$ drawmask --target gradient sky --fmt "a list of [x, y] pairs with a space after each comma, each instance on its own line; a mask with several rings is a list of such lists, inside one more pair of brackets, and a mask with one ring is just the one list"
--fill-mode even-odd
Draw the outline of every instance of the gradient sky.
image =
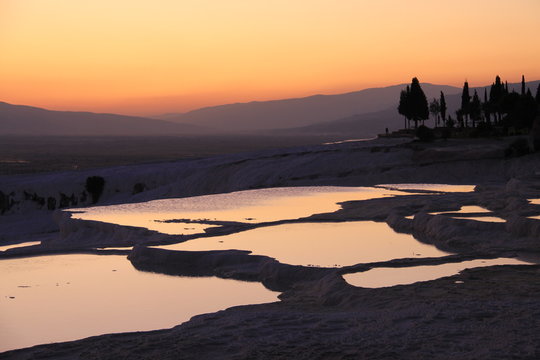
[[540, 0], [530, 0], [267, 0], [0, 0], [0, 101], [59, 109], [100, 111], [145, 115], [184, 111], [202, 106], [233, 102], [304, 96], [319, 93], [337, 93], [407, 82], [416, 75], [421, 81], [461, 86], [466, 78], [472, 86], [490, 84], [497, 73], [511, 82], [518, 82], [524, 73], [529, 80], [540, 80], [540, 20]]

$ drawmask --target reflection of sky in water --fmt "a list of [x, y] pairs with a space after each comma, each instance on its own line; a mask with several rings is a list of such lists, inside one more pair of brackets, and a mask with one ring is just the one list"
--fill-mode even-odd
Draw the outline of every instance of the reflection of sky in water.
[[461, 218], [464, 219], [477, 221], [486, 222], [506, 222], [506, 220], [502, 218], [498, 217], [490, 216], [484, 216], [482, 217], [471, 217]]
[[457, 211], [452, 211], [436, 212], [431, 214], [435, 215], [437, 214], [454, 213], [460, 213], [464, 214], [471, 213], [490, 213], [490, 211], [482, 207], [474, 205], [466, 205], [468, 206], [463, 206]]
[[[540, 198], [537, 198], [533, 199], [528, 199], [529, 202], [534, 205], [540, 205]], [[534, 216], [528, 217], [532, 219], [536, 219], [540, 220], [540, 215], [536, 216]]]
[[438, 184], [383, 184], [378, 186], [399, 190], [422, 190], [426, 191], [447, 192], [473, 192], [476, 185], [460, 185]]
[[395, 233], [386, 223], [379, 223], [367, 221], [341, 223], [311, 223], [289, 224], [265, 227], [224, 236], [196, 239], [183, 243], [159, 247], [167, 249], [197, 251], [234, 249], [245, 250], [250, 250], [255, 254], [272, 257], [283, 263], [298, 265], [316, 265], [330, 267], [337, 265], [342, 266], [368, 262], [384, 261], [396, 258], [419, 257], [436, 257], [448, 255], [433, 246], [421, 243], [414, 239], [411, 235]]
[[252, 222], [262, 222], [305, 217], [316, 213], [333, 212], [341, 207], [336, 203], [351, 200], [361, 200], [405, 194], [402, 192], [378, 188], [354, 187], [323, 187], [300, 187], [276, 188], [242, 191], [224, 194], [209, 195], [185, 198], [158, 200], [141, 203], [74, 209], [73, 217], [86, 220], [93, 220], [123, 225], [144, 227], [164, 233], [171, 234], [190, 234], [203, 232], [210, 225], [192, 224], [159, 223], [153, 220], [184, 219], [205, 219], [227, 221]]
[[400, 268], [377, 268], [365, 272], [343, 275], [344, 279], [350, 284], [356, 286], [370, 288], [385, 287], [398, 285], [411, 284], [416, 282], [434, 280], [443, 277], [454, 275], [465, 269], [479, 267], [497, 265], [530, 264], [526, 262], [511, 258], [500, 258], [496, 259], [486, 259], [466, 261], [458, 263], [452, 263], [428, 266], [420, 266]]
[[38, 245], [42, 243], [38, 241], [34, 241], [36, 242], [27, 242], [15, 244], [0, 246], [0, 251], [4, 251], [13, 248], [15, 248], [29, 246]]
[[[488, 214], [492, 213], [489, 210], [479, 206], [473, 205], [466, 206], [462, 206], [459, 211], [452, 211], [438, 212], [432, 213], [432, 215], [445, 214], [451, 213], [456, 214], [484, 213]], [[453, 216], [453, 218], [458, 218], [486, 222], [506, 222], [506, 220], [502, 218], [493, 216], [466, 217]]]
[[[540, 199], [529, 199], [529, 202], [534, 205], [540, 205]], [[536, 215], [538, 216], [530, 216], [529, 219], [535, 219], [540, 220], [540, 215]]]
[[124, 256], [59, 255], [0, 261], [0, 271], [2, 278], [0, 285], [0, 351], [46, 343], [71, 340], [104, 333], [151, 330], [171, 327], [188, 320], [194, 315], [221, 310], [233, 306], [277, 301], [277, 293], [269, 291], [260, 284], [220, 279], [214, 277], [194, 278], [169, 276], [137, 271]]

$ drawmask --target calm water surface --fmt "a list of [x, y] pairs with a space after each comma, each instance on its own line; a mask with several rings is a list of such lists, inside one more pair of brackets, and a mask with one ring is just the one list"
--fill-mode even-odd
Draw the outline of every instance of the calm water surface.
[[420, 266], [400, 268], [378, 268], [359, 273], [347, 274], [343, 276], [348, 283], [355, 286], [369, 288], [375, 288], [409, 284], [422, 281], [427, 281], [457, 274], [464, 269], [497, 265], [522, 265], [531, 263], [512, 258], [499, 258], [497, 259], [486, 259], [466, 261], [458, 263], [452, 263], [428, 266]]
[[[467, 206], [463, 206], [457, 211], [449, 211], [432, 213], [433, 215], [453, 213], [451, 214], [465, 214], [478, 213], [493, 214], [490, 210], [479, 206], [473, 205], [469, 205]], [[457, 215], [451, 217], [460, 219], [459, 218], [478, 221], [489, 222], [506, 222], [506, 220], [502, 218], [494, 216], [483, 216], [473, 217], [467, 216], [461, 217]]]
[[249, 250], [256, 254], [272, 257], [283, 263], [298, 265], [314, 265], [327, 267], [340, 266], [410, 257], [437, 257], [449, 254], [439, 250], [432, 245], [424, 244], [414, 239], [411, 235], [395, 233], [386, 223], [381, 223], [369, 221], [358, 221], [341, 223], [311, 223], [289, 224], [266, 227], [219, 237], [201, 238], [178, 244], [163, 246], [159, 247], [174, 250], [187, 250], [194, 251], [236, 249], [241, 250]]
[[153, 330], [171, 327], [188, 320], [194, 315], [218, 311], [232, 306], [276, 301], [278, 293], [269, 291], [259, 283], [252, 283], [208, 277], [195, 278], [170, 276], [152, 273], [137, 271], [124, 256], [60, 255], [7, 260], [0, 261], [0, 271], [2, 278], [0, 285], [0, 351], [31, 346], [44, 343], [73, 340], [106, 333]]
[[165, 220], [176, 219], [233, 221], [255, 223], [299, 218], [318, 213], [334, 212], [341, 207], [336, 203], [351, 200], [361, 200], [400, 195], [404, 192], [379, 188], [355, 187], [340, 187], [321, 186], [317, 187], [297, 187], [275, 188], [242, 191], [224, 194], [209, 195], [184, 198], [158, 200], [141, 203], [74, 209], [73, 218], [99, 221], [123, 225], [143, 227], [168, 234], [191, 234], [201, 232], [210, 225], [182, 223], [181, 224], [156, 222], [156, 220]]
[[476, 185], [461, 185], [439, 184], [411, 184], [407, 183], [405, 184], [382, 184], [377, 186], [390, 189], [401, 190], [408, 190], [406, 191], [417, 190], [429, 191], [440, 192], [473, 192]]
[[[536, 198], [534, 199], [528, 199], [528, 201], [532, 204], [536, 205], [540, 205], [540, 198]], [[537, 219], [540, 220], [540, 215], [538, 216], [532, 216], [529, 218], [533, 219]]]
[[41, 242], [37, 241], [35, 242], [27, 242], [15, 244], [0, 246], [0, 251], [4, 251], [9, 249], [21, 247], [37, 245], [41, 244]]
[[[260, 284], [213, 278], [198, 278], [176, 277], [136, 271], [123, 256], [63, 255], [5, 260], [0, 261], [1, 280], [0, 285], [0, 351], [43, 343], [72, 340], [105, 333], [151, 330], [174, 326], [197, 314], [217, 311], [231, 306], [276, 301], [277, 294], [266, 289]], [[396, 189], [444, 191], [471, 191], [473, 187], [424, 184], [403, 184], [392, 189], [356, 187], [319, 187], [277, 188], [242, 191], [233, 193], [151, 201], [143, 203], [75, 209], [72, 217], [147, 228], [168, 234], [199, 234], [212, 225], [187, 223], [162, 223], [155, 220], [184, 219], [196, 220], [204, 219], [255, 223], [305, 217], [317, 213], [333, 212], [339, 209], [338, 202], [404, 195]], [[293, 224], [265, 227], [221, 237], [195, 239], [185, 243], [168, 246], [163, 248], [188, 250], [244, 249], [272, 257], [284, 263], [332, 267], [407, 257], [442, 256], [447, 254], [430, 245], [422, 244], [409, 235], [396, 233], [384, 223], [364, 222]]]

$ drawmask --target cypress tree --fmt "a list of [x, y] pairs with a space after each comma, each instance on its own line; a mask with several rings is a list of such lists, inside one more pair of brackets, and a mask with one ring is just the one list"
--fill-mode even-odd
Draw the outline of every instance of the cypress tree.
[[529, 129], [532, 127], [535, 117], [539, 114], [540, 108], [537, 103], [535, 98], [530, 90], [531, 89], [527, 89], [527, 93], [523, 98], [524, 118], [526, 118], [526, 122]]
[[503, 86], [500, 78], [497, 74], [495, 82], [492, 85], [490, 91], [490, 101], [494, 104], [498, 103], [500, 101], [504, 91], [503, 90]]
[[[440, 112], [443, 125], [444, 127], [446, 124], [446, 115], [447, 107], [444, 95], [444, 94], [441, 90], [440, 99]], [[539, 89], [540, 91], [540, 87], [539, 85]]]
[[406, 90], [402, 90], [400, 94], [400, 98], [398, 108], [398, 113], [404, 116], [405, 125], [404, 127], [406, 130], [407, 126], [407, 121], [409, 118], [408, 103], [407, 105], [409, 92], [409, 88], [408, 85]]
[[501, 81], [500, 77], [497, 74], [495, 82], [491, 87], [490, 92], [490, 97], [489, 104], [490, 102], [490, 107], [495, 115], [495, 121], [500, 123], [501, 117], [501, 108], [502, 102], [504, 95], [504, 86]]
[[408, 126], [410, 129], [410, 121], [412, 117], [411, 106], [410, 86], [411, 85], [407, 85], [406, 90], [406, 102], [405, 102], [407, 122], [408, 122]]
[[484, 101], [482, 105], [483, 110], [486, 122], [489, 123], [491, 122], [491, 111], [490, 106], [487, 95], [487, 88], [484, 88]]
[[439, 122], [440, 105], [439, 100], [434, 98], [430, 103], [429, 105], [429, 109], [430, 113], [434, 116], [435, 127], [437, 127]]
[[462, 110], [460, 109], [456, 111], [456, 120], [458, 125], [462, 128], [464, 127], [463, 114]]
[[522, 75], [521, 88], [521, 95], [524, 96], [525, 96], [526, 92], [526, 88], [524, 75]]
[[538, 104], [540, 104], [540, 83], [537, 88], [536, 95], [535, 97]]
[[452, 128], [455, 126], [455, 122], [450, 114], [447, 119], [447, 127]]
[[461, 100], [461, 107], [462, 113], [465, 117], [465, 126], [467, 126], [469, 112], [470, 102], [471, 98], [469, 92], [469, 86], [467, 81], [465, 81], [462, 93]]
[[533, 121], [538, 112], [538, 104], [530, 91], [523, 96], [515, 92], [512, 92], [504, 97], [502, 112], [507, 115], [504, 118], [504, 122], [506, 126], [515, 128], [516, 129], [529, 129], [532, 127]]
[[429, 118], [429, 113], [428, 102], [426, 97], [420, 85], [419, 81], [415, 76], [412, 80], [410, 89], [409, 100], [408, 102], [410, 106], [410, 114], [415, 123], [415, 128], [418, 128], [418, 120], [425, 120]]
[[478, 121], [479, 121], [481, 117], [481, 103], [478, 95], [476, 91], [476, 89], [471, 103], [470, 104], [470, 116], [472, 120], [472, 124], [474, 128], [477, 120]]

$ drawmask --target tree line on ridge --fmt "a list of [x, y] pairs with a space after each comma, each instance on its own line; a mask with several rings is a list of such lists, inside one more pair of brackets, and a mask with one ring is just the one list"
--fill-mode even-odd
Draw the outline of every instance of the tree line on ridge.
[[451, 132], [460, 132], [477, 136], [507, 135], [528, 133], [532, 128], [535, 117], [539, 114], [540, 100], [540, 83], [536, 91], [535, 97], [526, 86], [525, 77], [522, 75], [521, 92], [509, 91], [508, 82], [503, 83], [498, 75], [489, 90], [485, 87], [482, 100], [476, 89], [471, 97], [468, 81], [464, 83], [461, 98], [461, 106], [455, 113], [455, 118], [449, 115], [444, 93], [441, 91], [439, 99], [433, 99], [429, 104], [417, 78], [413, 78], [411, 84], [401, 91], [398, 109], [399, 114], [403, 115], [405, 120], [404, 129], [410, 129], [412, 120], [416, 130], [420, 121], [425, 126], [425, 121], [429, 119], [430, 113], [434, 118], [434, 128], [445, 128], [447, 135]]

